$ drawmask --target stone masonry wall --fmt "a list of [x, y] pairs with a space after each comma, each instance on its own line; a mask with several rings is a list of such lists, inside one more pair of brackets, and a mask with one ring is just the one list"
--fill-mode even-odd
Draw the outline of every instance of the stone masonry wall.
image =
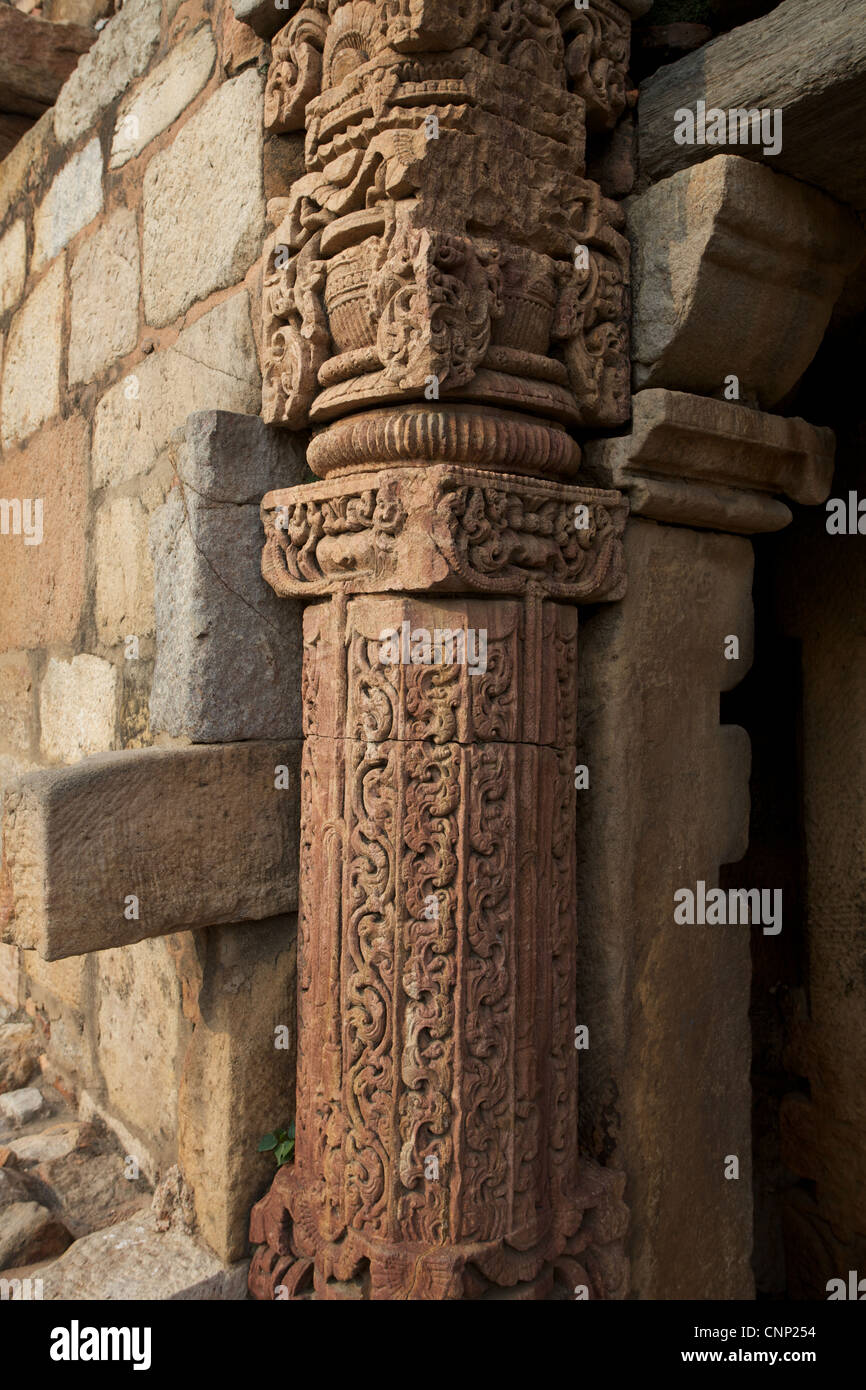
[[[154, 583], [148, 526], [176, 484], [176, 433], [193, 411], [216, 410], [258, 415], [261, 386], [256, 330], [266, 199], [288, 189], [298, 142], [282, 140], [276, 157], [262, 134], [265, 46], [220, 0], [128, 0], [80, 63], [55, 103], [0, 165], [0, 463], [2, 608], [0, 612], [0, 790], [32, 768], [71, 764], [101, 751], [189, 743], [186, 729], [173, 737], [151, 726], [150, 695], [155, 659]], [[200, 1010], [203, 980], [212, 996], [221, 963], [208, 960], [205, 934], [181, 933], [50, 963], [12, 945], [0, 945], [0, 998], [33, 1014], [45, 1030], [44, 1070], [76, 1098], [106, 1116], [154, 1176], [177, 1158], [181, 1073]], [[292, 964], [286, 934], [269, 930], [257, 938], [278, 983]], [[236, 970], [228, 995], [243, 1001], [245, 984]], [[266, 1008], [259, 1026], [274, 1031]], [[286, 1012], [276, 989], [273, 1009]]]

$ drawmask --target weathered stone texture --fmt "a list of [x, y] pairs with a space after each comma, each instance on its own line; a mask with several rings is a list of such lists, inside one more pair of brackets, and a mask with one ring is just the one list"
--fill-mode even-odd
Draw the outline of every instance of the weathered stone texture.
[[4, 943], [0, 943], [0, 999], [14, 1009], [19, 1007], [20, 981], [19, 954], [18, 948]]
[[181, 333], [172, 347], [144, 359], [130, 374], [135, 380], [123, 379], [101, 398], [94, 417], [93, 482], [98, 487], [126, 482], [150, 469], [174, 432], [192, 411], [210, 409], [257, 413], [260, 379], [250, 319], [248, 294], [241, 292], [213, 308]]
[[[224, 1261], [237, 1260], [247, 1253], [249, 1210], [274, 1170], [272, 1154], [252, 1155], [258, 1137], [290, 1121], [295, 1062], [295, 922], [284, 916], [269, 923], [215, 927], [207, 934], [203, 979], [198, 998], [199, 1017], [185, 1058], [180, 1101], [179, 1161], [194, 1190], [198, 1227], [203, 1237]], [[249, 1149], [238, 1143], [238, 1134], [250, 1139]]]
[[[658, 180], [678, 168], [709, 158], [718, 147], [674, 143], [674, 112], [703, 98], [708, 107], [781, 109], [783, 113], [782, 151], [766, 160], [771, 166], [828, 191], [841, 201], [866, 210], [866, 192], [862, 156], [862, 114], [866, 83], [866, 3], [862, 0], [839, 0], [817, 8], [812, 0], [785, 0], [764, 17], [738, 27], [655, 74], [641, 86], [639, 131], [641, 174]], [[762, 158], [760, 146], [736, 147], [751, 158]]]
[[4, 570], [4, 608], [0, 636], [0, 650], [34, 649], [54, 643], [71, 643], [76, 636], [85, 596], [85, 547], [83, 543], [87, 498], [88, 428], [79, 416], [30, 437], [25, 448], [8, 450], [0, 463], [0, 498], [43, 499], [43, 539], [40, 545], [25, 545], [22, 535], [0, 537]]
[[50, 760], [73, 762], [92, 754], [110, 749], [114, 744], [115, 731], [118, 671], [108, 662], [91, 654], [81, 654], [68, 661], [50, 658], [42, 679], [39, 698], [42, 754]]
[[4, 159], [0, 163], [0, 219], [5, 219], [9, 210], [25, 189], [32, 171], [41, 167], [53, 135], [54, 110], [49, 110], [20, 137]]
[[15, 755], [26, 755], [30, 752], [31, 736], [34, 722], [33, 679], [29, 658], [26, 653], [12, 653], [0, 659], [0, 748]]
[[259, 254], [264, 227], [264, 198], [262, 178], [262, 120], [263, 82], [256, 71], [248, 70], [220, 87], [203, 108], [185, 124], [170, 148], [156, 155], [148, 166], [143, 190], [143, 287], [146, 318], [149, 324], [164, 325], [174, 320], [197, 300], [240, 281]]
[[0, 314], [4, 313], [18, 301], [23, 290], [26, 276], [26, 232], [24, 220], [20, 218], [11, 224], [0, 240]]
[[[135, 1134], [141, 1133], [150, 1151], [167, 1164], [176, 1150], [178, 1090], [180, 1063], [192, 1029], [182, 1012], [181, 982], [165, 939], [139, 941], [134, 945], [102, 951], [96, 959], [96, 1027], [99, 1040], [100, 1095], [105, 1106]], [[118, 886], [121, 896], [127, 891], [122, 869], [118, 864]]]
[[[752, 1272], [749, 985], [751, 977], [749, 927], [677, 925], [673, 920], [675, 890], [698, 883], [717, 884], [719, 865], [738, 860], [747, 848], [749, 744], [743, 729], [719, 724], [719, 692], [738, 683], [750, 666], [752, 551], [747, 540], [635, 520], [624, 537], [630, 589], [622, 603], [600, 610], [581, 627], [579, 762], [589, 768], [590, 788], [578, 793], [578, 887], [582, 926], [579, 937], [577, 1021], [589, 1027], [589, 1049], [580, 1053], [580, 1120], [583, 1143], [628, 1174], [632, 1292], [639, 1299], [750, 1298], [753, 1294]], [[724, 659], [724, 638], [732, 633], [740, 636], [740, 661]], [[723, 1159], [730, 1153], [740, 1157], [740, 1180], [725, 1180]]]
[[147, 512], [136, 497], [121, 496], [108, 500], [97, 513], [95, 534], [96, 578], [96, 622], [99, 639], [109, 645], [114, 645], [131, 634], [141, 638], [151, 636], [154, 629], [153, 602], [153, 575], [147, 543]]
[[39, 1054], [42, 1050], [42, 1041], [31, 1020], [0, 1024], [0, 1093], [26, 1087], [37, 1067]]
[[70, 1244], [72, 1237], [60, 1219], [45, 1207], [35, 1202], [17, 1202], [5, 1207], [0, 1228], [0, 1270], [27, 1265], [48, 1259], [59, 1254]]
[[846, 277], [866, 250], [866, 237], [852, 214], [819, 192], [737, 156], [721, 155], [671, 176], [628, 203], [629, 233], [633, 248], [633, 379], [636, 388], [658, 386], [722, 397], [729, 374], [738, 376], [741, 399], [768, 407], [779, 401], [800, 377], [817, 350]]
[[34, 213], [34, 234], [33, 269], [37, 270], [57, 255], [70, 241], [80, 231], [98, 215], [103, 206], [103, 159], [100, 139], [96, 137], [74, 155], [55, 177], [46, 195]]
[[[60, 406], [60, 376], [62, 345], [61, 338], [64, 307], [64, 259], [60, 258], [49, 270], [29, 295], [12, 320], [4, 352], [0, 433], [4, 448], [32, 434], [39, 426], [57, 414]], [[11, 495], [21, 496], [17, 488]]]
[[238, 1300], [245, 1296], [246, 1260], [227, 1268], [203, 1244], [183, 1229], [159, 1230], [151, 1212], [78, 1239], [66, 1254], [40, 1271], [46, 1300], [75, 1301], [181, 1300], [186, 1301]]
[[262, 579], [259, 498], [273, 483], [304, 476], [304, 455], [298, 444], [250, 417], [216, 411], [191, 416], [175, 446], [175, 467], [180, 483], [151, 521], [156, 614], [157, 649], [150, 709], [151, 728], [203, 742], [300, 735], [300, 613], [293, 605], [281, 603]]
[[[202, 27], [170, 51], [166, 58], [151, 72], [121, 105], [118, 111], [110, 156], [110, 168], [118, 168], [137, 155], [158, 135], [178, 118], [206, 83], [212, 71], [216, 52], [212, 34], [208, 27]], [[214, 145], [220, 145], [222, 132], [215, 128], [211, 132]]]
[[[49, 960], [128, 944], [150, 937], [222, 922], [257, 920], [296, 909], [297, 885], [297, 743], [251, 742], [198, 748], [132, 750], [95, 757], [74, 767], [29, 773], [5, 799], [4, 814], [7, 938], [36, 949]], [[277, 767], [288, 768], [288, 779], [276, 778]]]
[[772, 495], [781, 494], [807, 506], [824, 501], [831, 486], [835, 441], [831, 429], [813, 427], [801, 419], [771, 415], [729, 402], [660, 389], [645, 389], [634, 397], [630, 434], [588, 443], [583, 476], [601, 485], [627, 489], [632, 512], [662, 521], [746, 534], [781, 529], [791, 521], [791, 510]]
[[0, 110], [4, 113], [18, 112], [38, 117], [54, 103], [62, 86], [74, 70], [80, 58], [94, 44], [94, 32], [77, 24], [48, 22], [45, 18], [23, 13], [16, 7], [4, 5], [0, 13]]
[[62, 89], [54, 108], [54, 129], [61, 144], [71, 143], [95, 125], [101, 113], [126, 90], [131, 82], [145, 71], [159, 43], [162, 7], [161, 0], [127, 0], [122, 12], [111, 19]]
[[72, 264], [70, 274], [71, 295], [68, 376], [70, 385], [90, 380], [112, 365], [115, 360], [134, 349], [138, 334], [138, 305], [140, 289], [139, 251], [135, 212], [122, 208], [112, 215], [92, 238], [81, 247]]

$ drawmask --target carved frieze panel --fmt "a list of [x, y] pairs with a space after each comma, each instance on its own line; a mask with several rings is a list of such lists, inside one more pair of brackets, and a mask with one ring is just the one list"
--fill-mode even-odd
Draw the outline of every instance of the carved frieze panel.
[[280, 595], [311, 598], [331, 593], [337, 585], [347, 593], [441, 590], [520, 595], [533, 588], [546, 595], [576, 602], [619, 598], [624, 586], [620, 538], [625, 524], [626, 506], [619, 493], [443, 465], [422, 468], [387, 469], [375, 474], [358, 474], [268, 494], [261, 507], [267, 537], [262, 561], [264, 577]]
[[443, 1282], [438, 1297], [457, 1296], [463, 1267], [470, 1258], [488, 1280], [508, 1285], [534, 1278], [552, 1254], [581, 1224], [576, 1187], [576, 1071], [571, 996], [574, 966], [573, 753], [522, 744], [324, 739], [314, 735], [306, 742], [302, 778], [309, 815], [333, 855], [331, 873], [320, 873], [322, 846], [306, 841], [301, 876], [299, 1114], [291, 1207], [293, 1249], [316, 1262], [321, 1297], [331, 1281], [349, 1281], [368, 1260], [375, 1297], [413, 1297], [413, 1261], [400, 1261], [401, 1251], [426, 1249]]
[[338, 606], [327, 602], [310, 605], [304, 613], [305, 701], [304, 736], [360, 739], [370, 743], [421, 739], [434, 743], [509, 742], [542, 743], [561, 748], [576, 740], [576, 696], [577, 610], [571, 605], [536, 601], [430, 600], [404, 598], [351, 598], [344, 618]]

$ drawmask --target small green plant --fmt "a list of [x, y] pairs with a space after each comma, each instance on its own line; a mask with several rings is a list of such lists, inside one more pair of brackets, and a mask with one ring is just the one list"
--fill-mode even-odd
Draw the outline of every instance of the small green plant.
[[257, 1152], [273, 1152], [277, 1167], [292, 1161], [295, 1147], [295, 1126], [294, 1121], [287, 1130], [281, 1129], [265, 1134], [259, 1142]]

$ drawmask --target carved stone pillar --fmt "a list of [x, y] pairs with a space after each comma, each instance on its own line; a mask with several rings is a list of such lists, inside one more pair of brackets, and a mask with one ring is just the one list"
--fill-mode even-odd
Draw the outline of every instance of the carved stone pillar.
[[627, 508], [618, 493], [572, 485], [581, 454], [566, 427], [620, 425], [628, 414], [627, 257], [620, 210], [583, 177], [586, 127], [610, 128], [624, 107], [629, 18], [608, 0], [579, 11], [570, 0], [315, 0], [275, 36], [265, 112], [277, 132], [306, 126], [306, 174], [272, 211], [277, 227], [267, 246], [264, 295], [265, 419], [314, 431], [307, 462], [321, 481], [266, 496], [263, 573], [278, 594], [305, 598], [297, 1150], [253, 1215], [251, 1290], [258, 1297], [441, 1299], [493, 1297], [546, 1298], [584, 1283], [593, 1297], [623, 1294], [621, 1181], [578, 1161], [576, 1112], [574, 783], [576, 718], [577, 602], [619, 598], [624, 586], [620, 540]]

